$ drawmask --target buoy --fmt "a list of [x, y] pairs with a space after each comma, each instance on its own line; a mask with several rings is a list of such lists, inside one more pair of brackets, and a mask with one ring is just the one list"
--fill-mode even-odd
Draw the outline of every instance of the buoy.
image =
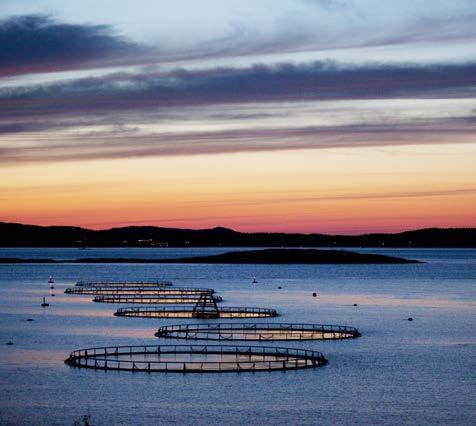
[[27, 320], [28, 322], [32, 322], [34, 320], [32, 318], [28, 318]]
[[358, 306], [355, 302], [353, 305], [354, 307]]
[[46, 304], [45, 297], [43, 297], [43, 303], [41, 305], [42, 307], [46, 307], [50, 305], [47, 303]]
[[278, 289], [282, 289], [282, 287], [280, 286], [278, 286]]
[[9, 341], [5, 344], [10, 345], [14, 345], [13, 341]]
[[317, 293], [315, 292], [313, 293], [312, 294], [313, 297], [317, 297]]
[[409, 316], [408, 321], [413, 321], [413, 319], [414, 318], [410, 317]]
[[257, 280], [256, 277], [253, 277], [252, 279], [252, 283], [254, 284], [259, 282]]
[[51, 294], [49, 295], [53, 297], [56, 295], [53, 293]]
[[52, 276], [50, 274], [48, 281], [48, 283], [52, 284], [53, 282], [54, 284], [54, 280]]

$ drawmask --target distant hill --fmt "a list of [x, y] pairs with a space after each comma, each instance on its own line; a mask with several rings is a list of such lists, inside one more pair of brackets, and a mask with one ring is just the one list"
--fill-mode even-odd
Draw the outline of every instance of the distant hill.
[[219, 247], [383, 247], [407, 247], [476, 248], [476, 228], [431, 228], [392, 234], [368, 234], [353, 236], [314, 234], [271, 233], [244, 233], [221, 227], [199, 230], [155, 227], [151, 226], [134, 226], [97, 231], [78, 227], [62, 226], [51, 226], [47, 227], [0, 222], [0, 246], [7, 247]]

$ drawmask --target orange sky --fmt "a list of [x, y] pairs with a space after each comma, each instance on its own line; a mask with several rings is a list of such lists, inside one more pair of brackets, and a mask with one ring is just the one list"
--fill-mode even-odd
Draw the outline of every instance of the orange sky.
[[447, 227], [476, 226], [476, 171], [473, 160], [476, 154], [476, 147], [471, 144], [435, 145], [307, 150], [172, 157], [83, 161], [11, 166], [0, 169], [1, 220], [45, 225], [56, 224], [78, 225], [97, 229], [131, 224], [197, 228], [224, 226], [243, 231], [267, 231], [345, 233], [396, 231], [432, 226]]

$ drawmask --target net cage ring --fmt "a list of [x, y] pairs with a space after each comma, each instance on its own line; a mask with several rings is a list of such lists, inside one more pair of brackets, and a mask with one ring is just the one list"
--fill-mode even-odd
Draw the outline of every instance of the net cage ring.
[[229, 345], [142, 345], [140, 346], [115, 346], [81, 349], [73, 351], [65, 361], [67, 365], [74, 367], [101, 370], [127, 371], [153, 373], [157, 372], [202, 373], [278, 371], [314, 368], [323, 366], [328, 363], [326, 357], [320, 352], [304, 349], [277, 347]]
[[202, 311], [198, 311], [191, 308], [171, 307], [126, 307], [117, 309], [114, 315], [119, 317], [146, 318], [152, 319], [157, 318], [192, 318], [209, 319], [224, 318], [228, 319], [259, 318], [270, 318], [278, 316], [276, 309], [253, 307], [220, 307], [216, 310]]
[[155, 334], [157, 337], [179, 339], [201, 340], [260, 341], [292, 341], [315, 340], [336, 340], [353, 338], [361, 336], [359, 331], [354, 327], [339, 325], [315, 324], [281, 323], [218, 323], [216, 324], [191, 324], [169, 325], [160, 327]]
[[214, 294], [215, 290], [210, 288], [176, 287], [166, 288], [168, 287], [158, 286], [155, 287], [151, 286], [125, 286], [105, 286], [83, 287], [72, 286], [74, 287], [69, 287], [64, 290], [65, 294], [89, 295], [120, 296], [146, 295], [150, 296], [157, 295], [159, 296], [164, 295], [199, 295], [205, 293]]
[[89, 288], [94, 287], [125, 287], [123, 288], [132, 287], [168, 287], [173, 285], [172, 281], [162, 280], [157, 281], [80, 281], [76, 282], [75, 287], [85, 287]]
[[[118, 295], [97, 295], [92, 300], [97, 303], [124, 303], [147, 304], [195, 304], [199, 302], [201, 293], [195, 294], [188, 294], [170, 295], [166, 294], [162, 295], [134, 295], [136, 294], [126, 295], [122, 294]], [[214, 302], [222, 302], [222, 297], [213, 295]]]

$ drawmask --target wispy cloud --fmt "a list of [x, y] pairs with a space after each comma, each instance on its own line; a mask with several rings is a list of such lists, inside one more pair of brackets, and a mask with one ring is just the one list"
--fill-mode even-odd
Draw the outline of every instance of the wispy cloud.
[[171, 155], [187, 155], [272, 150], [439, 143], [447, 143], [449, 139], [465, 143], [475, 132], [475, 111], [476, 64], [429, 66], [382, 66], [352, 67], [326, 63], [314, 63], [305, 65], [257, 66], [243, 69], [231, 68], [194, 71], [177, 70], [165, 73], [117, 74], [45, 85], [0, 89], [0, 153], [2, 164], [70, 159], [87, 159]]
[[88, 78], [52, 84], [0, 89], [0, 119], [23, 117], [41, 117], [55, 114], [96, 114], [100, 112], [127, 110], [167, 108], [175, 106], [200, 105], [228, 103], [311, 100], [359, 99], [465, 97], [475, 93], [476, 83], [476, 63], [456, 65], [426, 66], [401, 66], [379, 65], [356, 67], [345, 67], [330, 63], [317, 62], [305, 65], [283, 64], [277, 67], [258, 65], [246, 69], [233, 68], [219, 68], [197, 71], [177, 70], [165, 73], [143, 73], [137, 74], [117, 73], [95, 78]]
[[[103, 66], [101, 74], [42, 84], [28, 83], [16, 86], [12, 84], [0, 88], [0, 164], [28, 162], [166, 155], [187, 155], [270, 150], [438, 143], [448, 142], [450, 133], [455, 141], [467, 141], [475, 132], [474, 113], [464, 101], [476, 99], [476, 62], [429, 65], [376, 63], [360, 65], [330, 61], [316, 61], [297, 64], [291, 61], [275, 65], [226, 66], [161, 68], [153, 67], [127, 72], [107, 72], [105, 67], [115, 64], [157, 63], [195, 57], [200, 58], [313, 48], [321, 49], [356, 45], [379, 46], [419, 41], [472, 38], [476, 33], [470, 23], [476, 16], [469, 7], [446, 15], [430, 13], [421, 17], [402, 21], [387, 19], [404, 31], [382, 31], [384, 18], [375, 18], [379, 32], [364, 31], [344, 44], [344, 30], [333, 44], [322, 29], [313, 31], [308, 25], [298, 26], [283, 23], [284, 31], [267, 31], [255, 24], [256, 35], [240, 20], [231, 26], [232, 32], [220, 38], [212, 37], [195, 50], [188, 47], [165, 48], [162, 56], [157, 54], [157, 42], [151, 47], [119, 37], [110, 25], [61, 23], [46, 15], [17, 16], [0, 21], [0, 76]], [[308, 7], [318, 6], [325, 16], [344, 10], [357, 13], [354, 2], [324, 0], [315, 2], [300, 2]], [[378, 109], [367, 110], [361, 107], [374, 100], [382, 101]], [[463, 106], [449, 103], [439, 106], [440, 99], [460, 99]], [[412, 103], [423, 100], [427, 103], [411, 114]], [[369, 20], [369, 9], [360, 10], [363, 24]], [[457, 15], [462, 26], [455, 28], [450, 18]], [[391, 100], [402, 100], [408, 103], [394, 108]], [[320, 108], [309, 109], [305, 103], [313, 103]], [[431, 27], [437, 22], [441, 24], [438, 31]], [[332, 102], [350, 102], [343, 106]], [[355, 30], [362, 24], [349, 25]]]
[[109, 133], [90, 135], [87, 139], [83, 136], [65, 138], [61, 136], [40, 138], [34, 137], [34, 142], [0, 147], [1, 164], [6, 165], [19, 163], [129, 158], [134, 157], [195, 155], [246, 152], [288, 150], [395, 146], [402, 145], [446, 144], [450, 142], [471, 142], [476, 129], [472, 126], [468, 127], [450, 126], [446, 122], [432, 128], [428, 126], [366, 126], [312, 127], [296, 128], [235, 130], [218, 132], [184, 132], [141, 135], [134, 136]]

